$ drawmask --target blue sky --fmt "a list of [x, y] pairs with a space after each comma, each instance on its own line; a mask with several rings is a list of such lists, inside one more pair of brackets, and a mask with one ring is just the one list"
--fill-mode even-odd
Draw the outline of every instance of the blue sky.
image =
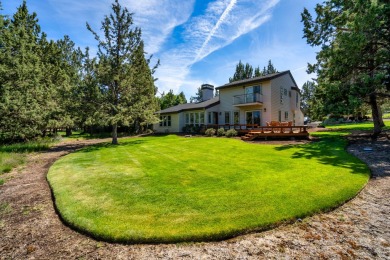
[[[134, 13], [135, 25], [142, 28], [147, 54], [153, 54], [154, 62], [160, 59], [161, 64], [155, 75], [159, 79], [156, 83], [160, 93], [173, 89], [176, 94], [183, 90], [188, 99], [202, 83], [207, 83], [217, 86], [225, 84], [234, 73], [236, 64], [240, 60], [261, 68], [266, 65], [269, 59], [279, 71], [290, 70], [299, 86], [316, 76], [306, 74], [307, 62], [314, 62], [317, 49], [310, 47], [303, 38], [303, 27], [300, 14], [305, 7], [312, 11], [316, 3], [322, 1], [312, 0], [215, 0], [211, 1], [191, 0], [121, 0], [120, 3]], [[29, 11], [37, 13], [42, 30], [48, 34], [48, 38], [56, 40], [68, 35], [81, 48], [89, 47], [95, 52], [97, 44], [93, 36], [86, 28], [87, 21], [95, 31], [99, 30], [103, 17], [110, 13], [112, 0], [83, 1], [79, 0], [27, 0]], [[12, 15], [23, 0], [1, 0], [3, 8], [2, 13]]]

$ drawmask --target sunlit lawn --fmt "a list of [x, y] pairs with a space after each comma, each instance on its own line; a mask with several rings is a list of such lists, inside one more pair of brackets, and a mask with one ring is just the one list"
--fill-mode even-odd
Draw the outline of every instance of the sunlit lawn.
[[90, 147], [64, 157], [53, 165], [48, 174], [48, 179], [53, 190], [57, 207], [63, 219], [72, 226], [97, 238], [131, 243], [196, 241], [217, 240], [254, 230], [264, 229], [282, 221], [291, 220], [335, 207], [356, 195], [369, 179], [369, 170], [363, 163], [345, 151], [346, 142], [334, 133], [320, 141], [298, 146], [286, 146], [264, 145], [246, 143], [236, 139], [220, 138], [186, 138], [173, 136], [120, 139], [121, 144], [117, 146], [107, 144]]
[[[364, 122], [360, 123], [348, 123], [336, 125], [327, 126], [326, 128], [329, 129], [337, 130], [346, 132], [345, 131], [349, 132], [353, 130], [364, 130], [368, 131], [373, 129], [374, 125], [373, 122]], [[385, 128], [384, 126], [383, 130], [389, 130], [390, 128], [390, 121], [386, 120], [384, 122], [385, 124]]]

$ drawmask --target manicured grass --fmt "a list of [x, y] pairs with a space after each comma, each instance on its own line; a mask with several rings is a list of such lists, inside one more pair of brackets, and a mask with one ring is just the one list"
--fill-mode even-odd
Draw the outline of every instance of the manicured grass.
[[48, 179], [54, 193], [56, 205], [63, 219], [70, 225], [97, 238], [116, 242], [139, 243], [197, 241], [218, 240], [250, 231], [268, 228], [277, 223], [294, 219], [332, 208], [355, 196], [369, 179], [369, 170], [363, 163], [345, 151], [346, 142], [337, 136], [331, 135], [311, 144], [295, 146], [262, 145], [246, 143], [236, 139], [220, 138], [188, 138], [173, 136], [134, 138], [122, 139], [120, 145], [116, 146], [106, 144], [90, 147], [64, 157], [57, 161], [49, 170]]
[[[373, 123], [374, 122], [365, 122], [361, 123], [349, 123], [336, 125], [326, 126], [327, 129], [330, 129], [342, 131], [361, 130], [368, 130], [366, 131], [372, 130], [374, 126]], [[385, 125], [386, 126], [382, 129], [385, 130], [389, 130], [390, 128], [390, 121], [384, 121]]]

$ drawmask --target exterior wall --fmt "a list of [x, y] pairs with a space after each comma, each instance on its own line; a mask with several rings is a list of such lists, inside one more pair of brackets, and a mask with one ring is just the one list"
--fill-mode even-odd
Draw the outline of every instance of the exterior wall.
[[[253, 83], [222, 89], [219, 90], [220, 103], [219, 110], [222, 113], [219, 116], [219, 120], [218, 124], [225, 124], [225, 112], [230, 112], [230, 123], [233, 124], [234, 116], [234, 112], [239, 112], [239, 124], [246, 124], [246, 112], [249, 111], [257, 111], [257, 110], [261, 112], [261, 125], [265, 125], [265, 123], [269, 117], [269, 113], [264, 112], [264, 107], [270, 107], [271, 103], [270, 98], [271, 94], [270, 85], [271, 87], [270, 81], [267, 82]], [[239, 95], [245, 95], [245, 87], [253, 86], [260, 85], [262, 86], [263, 100], [263, 104], [256, 105], [252, 106], [243, 106], [237, 107], [233, 105], [234, 100], [234, 96]]]
[[[287, 74], [280, 77], [273, 79], [271, 85], [271, 103], [271, 121], [279, 121], [279, 111], [281, 111], [281, 121], [295, 121], [295, 125], [303, 125], [303, 117], [302, 113], [300, 109], [300, 97], [299, 92], [290, 88], [296, 85], [288, 74]], [[281, 103], [281, 88], [283, 88], [283, 103]], [[298, 92], [298, 105], [296, 102], [296, 95]], [[288, 117], [286, 119], [285, 115], [286, 111], [288, 113]], [[295, 113], [295, 119], [293, 118]]]
[[169, 114], [162, 114], [162, 116], [171, 116], [171, 126], [160, 126], [159, 122], [153, 125], [153, 129], [158, 133], [172, 133], [181, 132], [180, 124], [181, 124], [180, 120], [181, 116], [180, 113], [173, 113]]
[[[292, 95], [291, 96], [291, 109], [292, 111], [295, 115], [294, 122], [295, 120], [295, 125], [303, 125], [304, 123], [304, 117], [302, 112], [300, 108], [301, 102], [301, 97], [300, 93], [296, 90], [291, 90]], [[297, 100], [297, 94], [298, 96], [298, 103]]]
[[231, 123], [233, 123], [233, 117], [234, 111], [236, 111], [240, 112], [240, 124], [244, 124], [243, 120], [245, 120], [243, 112], [237, 107], [234, 107], [233, 102], [234, 96], [238, 95], [242, 95], [245, 94], [245, 90], [244, 90], [243, 86], [236, 86], [238, 87], [233, 87], [219, 90], [220, 105], [219, 106], [219, 112], [221, 112], [218, 119], [218, 124], [225, 124], [225, 112], [230, 112], [230, 115]]

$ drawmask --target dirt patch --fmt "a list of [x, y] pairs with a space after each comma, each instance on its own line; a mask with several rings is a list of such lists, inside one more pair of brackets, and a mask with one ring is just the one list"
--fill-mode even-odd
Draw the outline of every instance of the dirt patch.
[[0, 259], [44, 259], [63, 258], [76, 259], [80, 258], [91, 259], [213, 259], [303, 258], [362, 259], [390, 259], [390, 227], [389, 223], [390, 205], [389, 201], [390, 187], [390, 141], [386, 138], [381, 138], [375, 141], [350, 137], [352, 143], [347, 149], [366, 162], [372, 171], [373, 177], [363, 191], [354, 199], [334, 211], [310, 217], [291, 225], [283, 225], [273, 230], [241, 236], [227, 241], [207, 243], [170, 244], [152, 245], [123, 245], [100, 242], [78, 233], [63, 225], [54, 210], [49, 187], [46, 180], [47, 171], [54, 161], [66, 154], [87, 145], [105, 141], [99, 140], [78, 141], [60, 144], [46, 152], [32, 154], [29, 158], [26, 166], [6, 174], [7, 181], [0, 189]]

